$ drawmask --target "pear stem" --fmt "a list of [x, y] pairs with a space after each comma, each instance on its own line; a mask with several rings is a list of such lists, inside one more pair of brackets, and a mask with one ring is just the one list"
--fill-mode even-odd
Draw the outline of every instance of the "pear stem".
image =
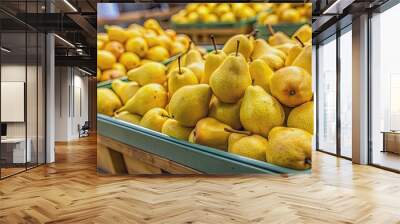
[[181, 69], [181, 56], [178, 57], [178, 62], [179, 74], [182, 74]]
[[225, 131], [233, 133], [242, 134], [250, 136], [252, 133], [249, 131], [241, 131], [230, 128], [224, 128]]
[[307, 158], [306, 160], [305, 158], [305, 164], [310, 164], [311, 165], [312, 164], [312, 160]]
[[237, 45], [236, 52], [236, 56], [238, 56], [238, 54], [240, 42], [241, 41], [237, 40]]
[[271, 24], [268, 24], [267, 26], [268, 30], [270, 33], [270, 34], [274, 35], [275, 33], [274, 29], [273, 29]]
[[216, 54], [218, 54], [217, 47], [216, 46], [215, 39], [213, 35], [210, 35], [210, 37], [212, 41], [214, 49]]
[[301, 44], [301, 48], [302, 47], [306, 46], [304, 44], [298, 36], [293, 37]]
[[296, 94], [295, 90], [290, 90], [289, 92], [289, 96], [290, 95], [292, 96]]

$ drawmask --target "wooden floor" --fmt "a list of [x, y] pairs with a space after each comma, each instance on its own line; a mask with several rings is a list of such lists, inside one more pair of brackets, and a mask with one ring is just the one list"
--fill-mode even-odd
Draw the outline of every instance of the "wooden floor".
[[57, 145], [55, 164], [40, 167], [0, 181], [0, 223], [169, 223], [175, 224], [182, 223], [306, 223], [400, 223], [400, 175], [368, 166], [353, 165], [348, 161], [321, 153], [315, 153], [313, 159], [313, 173], [309, 175], [295, 176], [287, 178], [272, 176], [208, 177], [106, 177], [96, 175], [96, 139], [92, 137], [65, 145]]

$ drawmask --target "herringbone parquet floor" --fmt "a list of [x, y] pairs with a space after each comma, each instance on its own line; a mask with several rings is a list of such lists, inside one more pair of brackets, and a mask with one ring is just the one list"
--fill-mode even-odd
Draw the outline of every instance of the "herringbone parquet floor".
[[375, 224], [400, 223], [400, 175], [381, 170], [373, 167], [353, 165], [348, 161], [320, 153], [313, 153], [313, 171], [311, 175], [294, 176], [289, 178], [268, 176], [212, 177], [105, 177], [96, 175], [96, 139], [92, 137], [81, 141], [63, 145], [57, 145], [57, 163], [40, 167], [22, 174], [0, 181], [0, 223], [164, 223], [172, 224], [187, 223], [210, 223], [214, 224], [237, 223], [368, 223]]

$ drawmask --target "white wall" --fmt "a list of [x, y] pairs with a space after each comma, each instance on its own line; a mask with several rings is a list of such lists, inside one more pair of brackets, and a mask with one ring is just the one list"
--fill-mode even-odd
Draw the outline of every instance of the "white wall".
[[76, 139], [79, 137], [78, 129], [78, 125], [83, 125], [88, 119], [88, 80], [79, 70], [68, 67], [56, 67], [56, 80], [55, 84], [56, 88], [55, 97], [55, 123], [56, 127], [55, 138], [56, 141], [68, 141]]

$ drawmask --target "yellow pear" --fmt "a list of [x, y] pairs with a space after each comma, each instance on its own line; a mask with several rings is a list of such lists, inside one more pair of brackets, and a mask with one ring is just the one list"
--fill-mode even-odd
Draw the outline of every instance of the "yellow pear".
[[226, 124], [230, 126], [235, 129], [240, 129], [242, 126], [240, 122], [240, 110], [241, 102], [243, 101], [240, 100], [236, 103], [231, 104], [229, 103], [224, 103], [218, 100], [218, 98], [214, 97], [213, 97], [210, 103], [209, 116], [214, 118], [221, 122]]
[[211, 35], [211, 39], [213, 43], [214, 49], [214, 51], [209, 53], [206, 58], [204, 66], [204, 74], [199, 82], [202, 83], [208, 84], [209, 82], [209, 77], [210, 79], [212, 73], [219, 67], [225, 59], [226, 57], [226, 55], [224, 51], [220, 50], [217, 49], [214, 37], [212, 36]]
[[119, 26], [113, 25], [109, 26], [105, 26], [105, 28], [107, 32], [108, 37], [110, 41], [117, 41], [121, 43], [123, 43], [127, 40], [128, 36], [128, 35], [125, 29]]
[[293, 64], [293, 62], [297, 57], [303, 49], [303, 48], [297, 45], [293, 46], [289, 51], [287, 57], [285, 61], [285, 66], [289, 66]]
[[288, 66], [276, 71], [270, 80], [270, 86], [271, 94], [279, 100], [283, 104], [289, 107], [294, 107], [311, 100], [313, 94], [312, 91], [312, 83], [311, 76], [303, 68], [294, 66]]
[[269, 36], [268, 41], [268, 42], [271, 46], [275, 46], [287, 43], [294, 43], [294, 41], [292, 39], [282, 32], [276, 32], [273, 35]]
[[296, 43], [292, 42], [288, 43], [286, 43], [274, 46], [274, 48], [280, 50], [286, 54], [287, 56], [291, 48], [293, 48], [295, 46], [300, 46]]
[[190, 85], [184, 86], [179, 89], [173, 94], [169, 104], [169, 109], [171, 117], [176, 120], [182, 125], [186, 127], [194, 127], [198, 121], [208, 115], [208, 109], [212, 93], [209, 85], [205, 84], [199, 84], [195, 85]]
[[113, 64], [116, 63], [116, 58], [111, 52], [104, 50], [98, 50], [97, 53], [97, 66], [102, 70], [104, 70], [112, 68]]
[[310, 101], [303, 104], [292, 109], [288, 117], [287, 124], [288, 128], [289, 127], [299, 128], [307, 131], [312, 134], [313, 134], [314, 121], [313, 110], [314, 106], [314, 102]]
[[274, 73], [270, 67], [261, 59], [257, 59], [253, 61], [252, 61], [249, 66], [249, 70], [253, 81], [253, 85], [257, 85], [261, 87], [268, 93], [270, 93], [270, 79], [273, 75]]
[[304, 68], [308, 73], [310, 76], [312, 73], [312, 67], [311, 69], [312, 63], [312, 45], [306, 45], [293, 62], [292, 65]]
[[274, 127], [283, 125], [284, 119], [285, 117], [283, 109], [279, 102], [272, 96], [259, 86], [249, 86], [246, 90], [240, 109], [240, 119], [241, 123], [245, 129], [255, 134], [263, 135], [263, 137], [267, 137], [270, 130]]
[[189, 137], [189, 136], [193, 129], [191, 128], [186, 127], [182, 126], [179, 122], [173, 119], [168, 119], [164, 124], [161, 132], [171, 137], [178, 139], [187, 141]]
[[163, 64], [156, 62], [149, 62], [137, 68], [130, 70], [127, 74], [129, 80], [135, 81], [139, 83], [139, 84], [143, 86], [150, 83], [155, 83], [162, 84], [167, 80], [166, 75], [166, 68]]
[[135, 38], [131, 38], [126, 41], [125, 46], [126, 51], [134, 53], [139, 56], [143, 58], [146, 54], [148, 50], [148, 46], [144, 38], [142, 37], [133, 37]]
[[143, 116], [146, 112], [153, 108], [163, 108], [166, 106], [168, 97], [167, 98], [167, 93], [162, 85], [154, 83], [148, 84], [140, 88], [133, 97], [130, 98], [122, 108], [120, 108], [118, 112], [125, 111], [132, 113], [138, 114]]
[[128, 122], [134, 124], [139, 125], [142, 117], [139, 115], [130, 113], [127, 111], [123, 111], [114, 115], [114, 118]]
[[229, 142], [228, 151], [235, 154], [262, 161], [266, 161], [266, 151], [268, 143], [267, 139], [259, 135], [250, 135], [250, 136], [233, 133], [232, 133], [230, 137], [229, 138]]
[[268, 143], [266, 153], [266, 161], [276, 165], [294, 169], [303, 170], [311, 168], [312, 135], [306, 131], [301, 129], [284, 127], [276, 127], [271, 130], [268, 136]]
[[264, 40], [259, 38], [254, 41], [254, 50], [251, 56], [252, 59], [254, 60], [260, 58], [265, 55], [268, 54], [270, 54], [278, 56], [283, 60], [285, 60], [286, 56], [286, 54], [280, 50], [276, 49], [272, 47]]
[[193, 129], [190, 133], [189, 137], [188, 138], [188, 142], [193, 143], [195, 143], [194, 138], [195, 129]]
[[[177, 63], [179, 63], [178, 67], [171, 71], [168, 75], [168, 84], [169, 96], [172, 97], [175, 92], [182, 87], [187, 85], [191, 85], [198, 84], [198, 81], [196, 76], [190, 69], [183, 67], [180, 66], [180, 62]], [[178, 61], [180, 61], [180, 58], [178, 58]]]
[[119, 79], [116, 79], [112, 81], [111, 85], [112, 89], [120, 98], [123, 104], [124, 104], [137, 92], [140, 87], [139, 87], [138, 83], [134, 82], [125, 82]]
[[260, 57], [259, 59], [262, 59], [269, 67], [275, 71], [283, 67], [285, 62], [285, 60], [278, 56], [279, 55], [269, 53]]
[[128, 69], [132, 69], [139, 66], [140, 64], [140, 58], [135, 54], [131, 52], [125, 52], [120, 56], [119, 61], [120, 63], [124, 65], [124, 67]]
[[228, 146], [228, 138], [231, 133], [224, 129], [232, 129], [228, 125], [224, 124], [213, 118], [208, 117], [198, 121], [195, 128], [194, 135], [194, 141], [195, 143], [224, 150], [227, 150]]
[[181, 53], [184, 53], [186, 50], [185, 46], [180, 42], [179, 42], [176, 41], [171, 44], [170, 55], [172, 56], [177, 55]]
[[97, 81], [99, 82], [102, 76], [102, 74], [101, 70], [97, 67], [97, 71], [96, 76]]
[[202, 62], [194, 62], [196, 63], [192, 63], [186, 66], [186, 68], [190, 69], [196, 77], [198, 81], [200, 81], [204, 75], [204, 63]]
[[153, 108], [151, 109], [145, 113], [140, 122], [141, 127], [142, 126], [158, 132], [161, 132], [162, 127], [165, 122], [169, 119], [169, 116], [167, 111], [161, 108]]
[[151, 47], [148, 51], [146, 55], [146, 58], [150, 60], [158, 62], [162, 62], [168, 59], [169, 57], [169, 53], [167, 49], [161, 46], [154, 46], [156, 47]]
[[292, 35], [292, 39], [294, 40], [296, 36], [304, 43], [305, 43], [311, 39], [312, 39], [312, 29], [310, 25], [306, 24], [302, 26]]
[[244, 57], [247, 61], [250, 57], [253, 51], [254, 45], [253, 47], [253, 43], [246, 35], [242, 34], [238, 34], [228, 39], [228, 40], [225, 44], [222, 50], [226, 53], [226, 55], [237, 52], [238, 45], [238, 41], [240, 42], [239, 49], [239, 53], [244, 56]]
[[97, 112], [103, 114], [110, 116], [112, 116], [116, 110], [118, 110], [122, 105], [122, 104], [119, 98], [111, 89], [105, 88], [98, 88], [97, 91]]
[[[248, 64], [245, 59], [240, 53], [237, 52], [226, 57], [222, 64], [215, 70], [210, 78], [209, 82], [213, 92], [220, 101], [227, 103], [234, 103], [244, 96], [243, 95], [247, 87], [251, 85], [251, 78]], [[240, 45], [239, 40], [236, 45]]]
[[202, 62], [203, 62], [203, 59], [199, 51], [195, 49], [192, 49], [187, 52], [186, 57], [185, 66], [187, 66], [193, 63]]

